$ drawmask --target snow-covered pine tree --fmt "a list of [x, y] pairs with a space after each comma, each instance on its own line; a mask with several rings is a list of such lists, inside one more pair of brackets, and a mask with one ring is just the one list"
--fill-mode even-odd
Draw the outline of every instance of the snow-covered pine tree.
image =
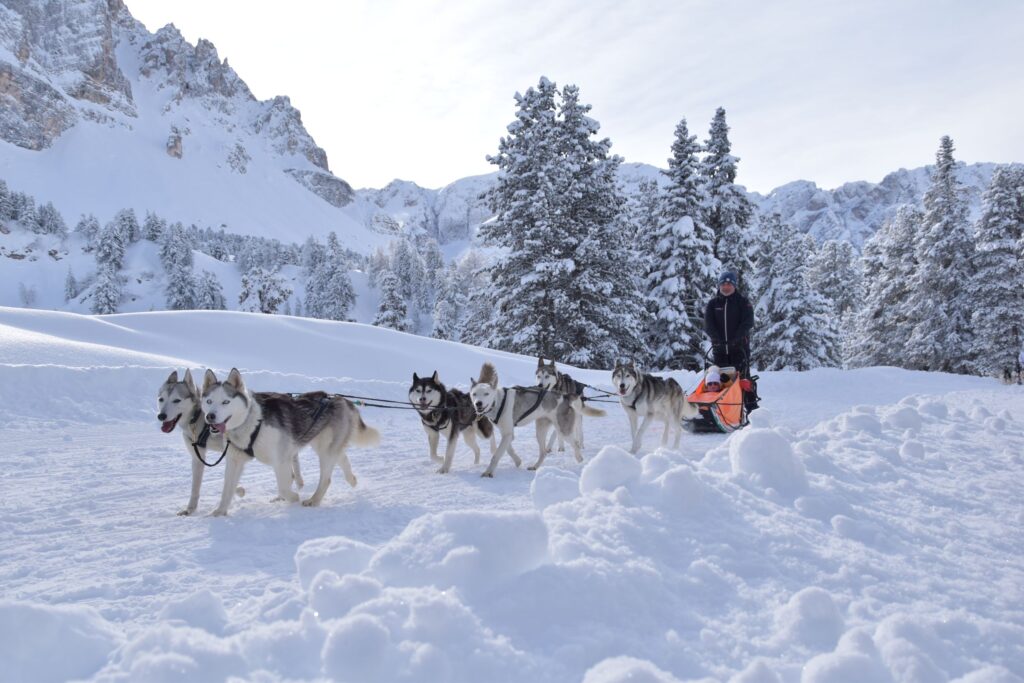
[[155, 242], [161, 242], [164, 234], [167, 229], [166, 221], [153, 212], [147, 211], [145, 219], [142, 228], [142, 235], [144, 239]]
[[86, 241], [85, 251], [90, 251], [96, 247], [96, 240], [101, 231], [101, 227], [97, 218], [93, 214], [84, 215], [83, 213], [75, 227], [74, 232], [83, 236]]
[[179, 223], [166, 230], [160, 252], [160, 258], [165, 270], [167, 280], [166, 293], [166, 305], [169, 310], [190, 310], [196, 308], [197, 296], [195, 279], [193, 273], [193, 255], [191, 247], [186, 240], [184, 232]]
[[328, 235], [326, 249], [319, 263], [315, 265], [313, 273], [307, 282], [306, 293], [306, 314], [311, 317], [341, 321], [346, 320], [349, 310], [355, 302], [355, 294], [347, 267], [348, 261], [343, 252], [336, 234], [332, 232]]
[[501, 138], [497, 155], [487, 157], [499, 170], [498, 179], [486, 196], [494, 218], [480, 227], [479, 234], [485, 246], [497, 248], [489, 271], [491, 286], [488, 298], [495, 312], [485, 328], [476, 320], [479, 342], [490, 347], [529, 355], [563, 359], [565, 348], [562, 342], [561, 315], [566, 309], [567, 282], [574, 266], [575, 235], [568, 235], [562, 224], [560, 194], [566, 185], [560, 178], [555, 98], [557, 91], [554, 83], [542, 77], [537, 87], [515, 95], [516, 107], [515, 120], [507, 127], [508, 135]]
[[0, 179], [0, 221], [12, 219], [11, 213], [13, 209], [11, 202], [11, 194], [6, 182]]
[[654, 318], [647, 334], [654, 366], [660, 369], [698, 369], [702, 365], [703, 311], [705, 301], [714, 289], [715, 278], [721, 266], [714, 254], [714, 235], [703, 219], [706, 198], [703, 192], [697, 155], [701, 149], [694, 136], [690, 136], [685, 117], [676, 127], [668, 171], [669, 186], [665, 189], [659, 221], [646, 243], [650, 254], [645, 280]]
[[65, 280], [64, 295], [65, 302], [68, 302], [77, 296], [78, 292], [78, 284], [70, 267], [69, 266]]
[[117, 212], [111, 221], [119, 226], [125, 239], [125, 244], [128, 245], [139, 241], [142, 237], [142, 230], [134, 210], [135, 209], [127, 208]]
[[95, 314], [112, 314], [117, 312], [122, 295], [122, 283], [116, 268], [108, 263], [100, 264], [93, 289], [92, 298], [91, 312]]
[[296, 296], [295, 299], [293, 314], [296, 317], [303, 317], [305, 314], [303, 306], [303, 300], [298, 296]]
[[568, 85], [562, 89], [557, 126], [557, 151], [561, 161], [560, 180], [566, 184], [558, 196], [563, 230], [576, 241], [575, 251], [567, 254], [574, 265], [569, 273], [567, 296], [561, 326], [564, 348], [560, 355], [567, 362], [586, 367], [611, 367], [618, 356], [633, 356], [642, 349], [644, 299], [639, 284], [640, 273], [637, 260], [631, 249], [623, 209], [626, 202], [617, 182], [617, 171], [622, 159], [610, 153], [611, 143], [608, 138], [596, 139], [601, 124], [589, 116], [591, 105], [580, 103], [578, 86]]
[[432, 238], [427, 238], [423, 244], [422, 250], [423, 256], [424, 278], [427, 285], [436, 294], [442, 283], [445, 275], [445, 262], [443, 254], [436, 239]]
[[67, 236], [68, 230], [65, 222], [63, 218], [52, 202], [47, 202], [40, 207], [37, 213], [37, 218], [38, 232], [45, 234], [52, 234], [62, 238]]
[[239, 297], [239, 309], [243, 311], [271, 314], [277, 313], [282, 304], [291, 296], [292, 291], [275, 271], [268, 271], [261, 267], [255, 267], [250, 271], [243, 273], [241, 283], [241, 291]]
[[373, 325], [405, 332], [409, 330], [409, 324], [406, 318], [407, 314], [405, 301], [402, 295], [398, 277], [389, 270], [383, 272], [380, 277], [381, 287], [381, 297], [377, 313]]
[[760, 297], [755, 307], [757, 323], [754, 330], [752, 348], [755, 366], [763, 370], [793, 369], [801, 371], [823, 366], [839, 365], [840, 353], [838, 329], [829, 300], [811, 288], [806, 279], [806, 246], [802, 237], [776, 214], [762, 217], [758, 253], [758, 261], [754, 277]]
[[316, 238], [310, 235], [303, 244], [301, 251], [301, 263], [304, 273], [307, 278], [311, 278], [325, 259], [327, 251], [324, 245], [320, 244]]
[[390, 268], [390, 263], [389, 256], [382, 247], [377, 247], [373, 253], [367, 259], [366, 269], [368, 284], [373, 287], [379, 287], [379, 277], [382, 272]]
[[704, 181], [705, 221], [714, 236], [714, 255], [723, 266], [737, 272], [741, 285], [752, 268], [752, 261], [750, 256], [751, 236], [750, 226], [754, 216], [753, 207], [743, 191], [735, 183], [739, 158], [732, 156], [725, 110], [721, 107], [716, 110], [705, 147], [706, 155], [701, 164], [701, 174]]
[[195, 308], [198, 310], [222, 310], [226, 309], [226, 301], [221, 284], [215, 274], [207, 270], [203, 270], [198, 278], [196, 282], [196, 303]]
[[863, 277], [860, 266], [860, 260], [853, 245], [849, 242], [837, 240], [827, 240], [819, 246], [814, 257], [810, 261], [808, 271], [808, 279], [813, 288], [825, 295], [833, 302], [836, 315], [841, 318], [858, 308], [863, 300]]
[[961, 184], [956, 177], [953, 141], [947, 136], [942, 137], [937, 155], [937, 163], [929, 187], [924, 196], [924, 220], [915, 245], [915, 252], [918, 265], [914, 296], [916, 300], [914, 326], [909, 342], [909, 356], [915, 369], [963, 373], [970, 372], [971, 331], [970, 326], [972, 304], [966, 291], [972, 278], [972, 259], [974, 247], [967, 215], [968, 209]]
[[650, 236], [654, 234], [660, 220], [662, 201], [661, 191], [657, 182], [653, 180], [640, 180], [637, 186], [636, 192], [628, 196], [625, 210], [632, 247], [641, 255], [645, 255], [650, 243]]
[[96, 240], [95, 255], [96, 261], [99, 266], [107, 266], [117, 273], [122, 267], [128, 242], [120, 224], [115, 221], [110, 221], [103, 229]]
[[456, 280], [457, 274], [454, 265], [443, 270], [437, 278], [438, 288], [435, 306], [433, 312], [433, 327], [432, 334], [434, 338], [457, 341], [460, 327], [460, 316], [464, 300], [458, 289]]
[[485, 346], [490, 338], [491, 320], [494, 310], [493, 300], [490, 294], [491, 290], [490, 269], [489, 263], [479, 250], [471, 248], [456, 264], [454, 282], [460, 298], [460, 319], [457, 339], [464, 343], [480, 346]]
[[999, 166], [995, 171], [982, 200], [982, 213], [975, 230], [974, 278], [967, 294], [974, 307], [972, 315], [973, 341], [972, 356], [976, 370], [982, 374], [1010, 377], [1018, 370], [1018, 355], [1024, 346], [1024, 263], [1018, 250], [1024, 233], [1024, 172], [1021, 167]]
[[23, 226], [31, 230], [37, 230], [38, 221], [37, 210], [34, 198], [24, 193], [18, 193], [20, 196], [20, 201], [18, 202], [17, 219]]
[[865, 243], [862, 258], [864, 299], [855, 316], [854, 332], [847, 357], [850, 365], [857, 367], [886, 365], [909, 368], [907, 347], [912, 330], [916, 300], [914, 289], [917, 267], [914, 246], [923, 221], [923, 215], [915, 206], [905, 205], [898, 208], [894, 217], [888, 221]]

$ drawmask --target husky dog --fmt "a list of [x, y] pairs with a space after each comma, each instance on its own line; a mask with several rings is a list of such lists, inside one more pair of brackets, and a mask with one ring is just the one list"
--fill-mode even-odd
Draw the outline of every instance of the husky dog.
[[[443, 463], [437, 473], [448, 473], [451, 467], [459, 434], [463, 435], [464, 440], [474, 453], [474, 464], [480, 464], [480, 449], [476, 439], [477, 435], [490, 440], [492, 454], [496, 447], [493, 426], [486, 417], [477, 417], [468, 394], [456, 389], [446, 389], [435, 371], [430, 378], [421, 378], [414, 371], [413, 380], [408, 393], [409, 401], [419, 414], [424, 431], [428, 439], [431, 461]], [[437, 455], [437, 447], [441, 433], [448, 439], [444, 460]]]
[[547, 453], [546, 445], [548, 428], [553, 424], [564, 437], [570, 440], [577, 462], [582, 462], [583, 458], [578, 442], [574, 437], [575, 413], [571, 402], [559, 395], [542, 388], [499, 388], [497, 374], [491, 363], [483, 363], [479, 380], [471, 379], [470, 397], [478, 415], [488, 417], [501, 434], [501, 439], [483, 476], [491, 478], [500, 459], [507, 451], [518, 468], [522, 462], [511, 446], [516, 426], [533, 421], [538, 421], [537, 439], [540, 453], [537, 462], [528, 468], [535, 471], [543, 462]]
[[187, 506], [178, 512], [178, 515], [191, 515], [197, 508], [205, 467], [202, 461], [206, 459], [207, 448], [219, 452], [224, 446], [223, 437], [218, 434], [212, 434], [205, 421], [201, 419], [200, 395], [190, 372], [187, 368], [180, 382], [177, 370], [173, 371], [161, 386], [158, 392], [158, 418], [161, 422], [161, 430], [165, 433], [171, 433], [179, 423], [183, 416], [187, 419], [180, 429], [188, 456], [192, 464], [192, 477], [191, 494]]
[[219, 382], [212, 371], [207, 370], [202, 393], [202, 409], [213, 432], [225, 435], [228, 457], [221, 503], [212, 513], [215, 517], [225, 515], [245, 465], [251, 457], [271, 466], [275, 471], [279, 494], [278, 500], [296, 501], [300, 498], [291, 488], [291, 464], [302, 446], [311, 445], [319, 457], [320, 473], [317, 489], [302, 505], [318, 506], [330, 484], [334, 467], [340, 465], [348, 483], [354, 487], [357, 481], [345, 452], [347, 445], [372, 446], [379, 442], [379, 432], [365, 425], [358, 410], [347, 399], [318, 392], [295, 395], [269, 392], [249, 393], [237, 369], [232, 369], [225, 381]]
[[[555, 360], [546, 365], [543, 357], [539, 357], [536, 372], [537, 381], [539, 386], [567, 398], [572, 405], [576, 416], [574, 428], [575, 437], [579, 443], [581, 449], [583, 445], [582, 419], [583, 415], [602, 417], [606, 415], [606, 411], [586, 406], [582, 398], [585, 386], [568, 375], [557, 370]], [[557, 434], [559, 445], [559, 451], [564, 451], [564, 440], [561, 433], [556, 430], [552, 435], [553, 440]], [[553, 444], [549, 440], [548, 447], [549, 453]]]
[[[666, 446], [671, 429], [675, 431], [674, 448], [678, 448], [683, 427], [682, 420], [696, 418], [699, 414], [698, 408], [689, 403], [680, 385], [673, 378], [665, 379], [641, 372], [631, 360], [624, 364], [617, 361], [612, 374], [612, 382], [618, 392], [629, 421], [633, 441], [631, 451], [635, 454], [640, 450], [645, 430], [652, 418], [663, 420], [665, 424], [665, 430], [662, 437], [662, 446]], [[644, 416], [641, 424], [637, 427], [638, 414]]]

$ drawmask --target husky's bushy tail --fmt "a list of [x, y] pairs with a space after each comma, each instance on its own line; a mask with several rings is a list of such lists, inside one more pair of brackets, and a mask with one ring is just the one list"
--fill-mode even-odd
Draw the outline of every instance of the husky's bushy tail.
[[583, 415], [594, 417], [603, 417], [607, 415], [607, 411], [600, 409], [591, 407], [584, 401], [582, 404], [582, 411]]
[[366, 425], [361, 416], [362, 415], [358, 415], [358, 423], [351, 437], [350, 443], [357, 446], [373, 447], [378, 446], [380, 442], [380, 434], [376, 429]]

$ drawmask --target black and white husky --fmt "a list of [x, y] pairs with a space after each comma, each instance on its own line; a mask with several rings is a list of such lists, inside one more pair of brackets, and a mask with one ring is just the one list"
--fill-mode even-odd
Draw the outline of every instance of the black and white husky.
[[[480, 448], [476, 439], [477, 435], [490, 440], [492, 454], [496, 448], [493, 426], [486, 417], [478, 417], [468, 394], [456, 389], [449, 390], [440, 381], [436, 370], [430, 378], [422, 378], [413, 372], [413, 380], [408, 392], [409, 401], [419, 414], [424, 431], [427, 437], [432, 461], [442, 463], [438, 473], [449, 473], [460, 433], [474, 454], [474, 464], [480, 464]], [[442, 433], [447, 439], [446, 453], [443, 459], [437, 455], [438, 442]]]
[[213, 432], [224, 435], [227, 443], [227, 465], [221, 502], [212, 515], [225, 516], [245, 464], [253, 458], [271, 466], [275, 472], [279, 494], [277, 500], [298, 501], [299, 495], [291, 489], [293, 461], [302, 447], [310, 444], [319, 457], [320, 475], [316, 492], [302, 504], [309, 507], [319, 505], [330, 484], [334, 467], [340, 465], [348, 483], [354, 487], [357, 482], [345, 451], [348, 445], [372, 446], [379, 442], [379, 432], [365, 425], [357, 408], [345, 398], [316, 392], [295, 395], [270, 392], [249, 392], [237, 369], [232, 369], [225, 381], [219, 382], [212, 371], [206, 370], [201, 407]]
[[[536, 372], [536, 378], [539, 386], [561, 395], [569, 400], [575, 412], [575, 418], [574, 433], [581, 449], [584, 447], [582, 425], [582, 419], [584, 415], [596, 417], [601, 417], [607, 415], [604, 410], [593, 408], [585, 404], [582, 397], [585, 389], [583, 384], [575, 380], [567, 374], [558, 371], [554, 359], [549, 364], [544, 362], [544, 358], [539, 356]], [[564, 439], [560, 431], [556, 430], [551, 439], [557, 435], [559, 446], [559, 451], [564, 451]], [[549, 452], [553, 443], [548, 442]]]
[[534, 421], [538, 422], [537, 437], [540, 458], [528, 469], [535, 470], [542, 464], [547, 454], [547, 431], [552, 424], [572, 444], [577, 462], [582, 462], [583, 458], [578, 441], [574, 438], [575, 412], [571, 403], [560, 395], [541, 388], [499, 388], [497, 372], [490, 363], [483, 363], [479, 380], [471, 379], [470, 396], [477, 414], [488, 418], [499, 430], [501, 438], [488, 466], [482, 476], [491, 478], [500, 459], [507, 451], [518, 468], [522, 462], [511, 446], [516, 426]]
[[[629, 420], [632, 437], [632, 451], [635, 455], [641, 448], [644, 433], [651, 419], [658, 419], [665, 422], [665, 429], [661, 442], [662, 446], [666, 446], [671, 429], [675, 431], [674, 448], [678, 448], [683, 428], [683, 419], [695, 419], [700, 412], [697, 407], [689, 403], [680, 385], [672, 378], [666, 379], [641, 372], [631, 360], [626, 363], [616, 362], [612, 375], [612, 382], [618, 392], [620, 400]], [[637, 426], [638, 416], [643, 416], [643, 421]]]

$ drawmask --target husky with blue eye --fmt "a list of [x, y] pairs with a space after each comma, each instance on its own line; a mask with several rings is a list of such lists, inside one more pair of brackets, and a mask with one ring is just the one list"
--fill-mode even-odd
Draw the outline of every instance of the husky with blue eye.
[[309, 444], [319, 457], [320, 473], [317, 489], [302, 505], [319, 506], [330, 484], [334, 467], [340, 466], [348, 483], [354, 487], [357, 482], [346, 453], [348, 445], [371, 446], [379, 444], [379, 433], [364, 423], [358, 410], [350, 401], [340, 396], [317, 392], [292, 395], [270, 392], [249, 392], [237, 369], [232, 369], [226, 381], [220, 382], [212, 371], [206, 370], [201, 407], [212, 432], [223, 435], [227, 448], [227, 465], [221, 502], [212, 514], [216, 516], [226, 515], [234, 492], [246, 463], [254, 459], [272, 467], [275, 472], [279, 493], [277, 500], [298, 501], [299, 495], [291, 490], [292, 464], [300, 449]]
[[[474, 464], [480, 464], [480, 448], [477, 442], [477, 435], [490, 441], [492, 454], [496, 447], [493, 426], [486, 417], [478, 417], [467, 394], [457, 389], [448, 389], [440, 381], [436, 370], [431, 377], [421, 377], [413, 372], [413, 380], [408, 392], [408, 400], [418, 413], [425, 433], [428, 439], [431, 460], [442, 465], [437, 473], [446, 473], [450, 471], [458, 439], [461, 435], [474, 454]], [[443, 459], [436, 453], [441, 434], [447, 439], [446, 453]]]

